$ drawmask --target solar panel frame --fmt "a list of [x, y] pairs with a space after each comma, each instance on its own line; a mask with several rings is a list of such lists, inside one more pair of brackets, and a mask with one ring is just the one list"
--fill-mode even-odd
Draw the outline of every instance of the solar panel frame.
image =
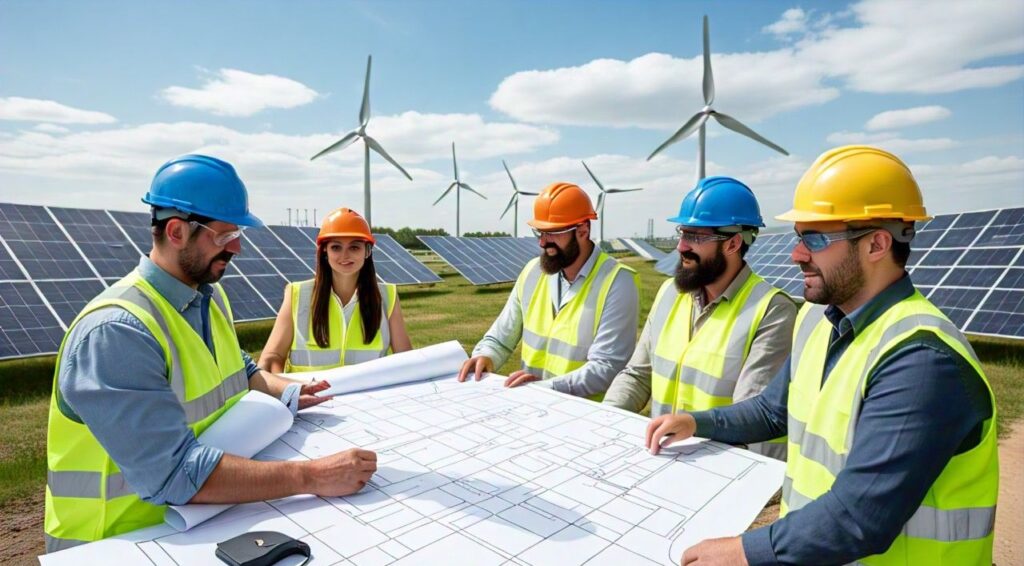
[[65, 329], [55, 314], [39, 294], [32, 282], [25, 281], [0, 282], [0, 359], [9, 359], [56, 353], [63, 336]]
[[74, 279], [99, 278], [97, 274], [46, 209], [41, 206], [35, 206], [0, 203], [0, 236], [5, 242], [11, 253], [28, 273], [32, 280]]
[[46, 207], [77, 247], [87, 262], [91, 264], [95, 272], [104, 278], [122, 277], [137, 266], [140, 255], [139, 251], [108, 213], [104, 210], [54, 207]]
[[620, 238], [619, 241], [636, 254], [648, 260], [657, 262], [664, 257], [667, 253], [655, 247], [646, 241], [632, 238]]
[[536, 239], [528, 238], [500, 237], [475, 238], [444, 236], [419, 236], [418, 238], [440, 257], [474, 285], [485, 285], [515, 281], [528, 261], [539, 256], [540, 249]]

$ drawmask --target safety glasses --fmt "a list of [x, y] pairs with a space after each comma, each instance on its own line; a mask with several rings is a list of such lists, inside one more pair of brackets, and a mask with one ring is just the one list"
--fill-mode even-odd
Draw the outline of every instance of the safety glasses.
[[231, 242], [241, 237], [243, 228], [241, 228], [234, 230], [219, 232], [202, 223], [195, 221], [190, 221], [189, 224], [192, 230], [195, 230], [196, 226], [201, 227], [213, 233], [213, 243], [221, 248], [227, 245]]
[[532, 231], [535, 237], [540, 238], [544, 236], [555, 236], [568, 233], [573, 231], [577, 229], [580, 225], [576, 225], [569, 228], [563, 230], [555, 231], [542, 231], [535, 228], [531, 228]]
[[712, 241], [721, 241], [728, 240], [731, 236], [716, 234], [711, 234], [695, 232], [686, 230], [684, 226], [680, 225], [675, 228], [676, 233], [680, 240], [692, 245], [698, 245]]
[[830, 246], [834, 242], [846, 240], [854, 240], [875, 231], [880, 228], [870, 227], [861, 229], [824, 233], [812, 231], [807, 231], [796, 234], [799, 241], [811, 252], [818, 252], [823, 250]]

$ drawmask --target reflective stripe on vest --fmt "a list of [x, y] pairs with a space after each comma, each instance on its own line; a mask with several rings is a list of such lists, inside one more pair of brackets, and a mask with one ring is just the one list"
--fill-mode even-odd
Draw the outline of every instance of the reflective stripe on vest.
[[[221, 287], [217, 284], [208, 309], [214, 353], [173, 306], [168, 303], [135, 271], [92, 300], [71, 324], [72, 329], [82, 317], [97, 309], [116, 306], [137, 317], [160, 345], [164, 355], [169, 386], [182, 406], [188, 425], [197, 437], [248, 390], [245, 368], [233, 326], [229, 305]], [[164, 507], [143, 502], [112, 460], [86, 426], [65, 416], [60, 409], [58, 383], [64, 346], [62, 342], [55, 370], [48, 427], [48, 465], [44, 523], [47, 552], [52, 552], [162, 522]]]
[[[704, 410], [730, 404], [755, 334], [773, 297], [780, 292], [751, 271], [732, 299], [718, 303], [709, 317], [695, 334], [690, 334], [695, 304], [690, 293], [680, 293], [671, 278], [663, 283], [650, 316], [651, 338], [652, 400], [651, 417], [675, 412]], [[716, 373], [709, 373], [716, 363], [721, 364]]]
[[[330, 345], [322, 349], [312, 336], [312, 307], [313, 279], [292, 284], [293, 310], [293, 339], [289, 356], [289, 371], [309, 371], [317, 369], [326, 369], [365, 362], [383, 357], [390, 348], [390, 333], [389, 320], [397, 295], [396, 286], [388, 284], [380, 284], [382, 317], [378, 332], [370, 344], [363, 344], [361, 316], [358, 302], [350, 321], [346, 322], [344, 311], [335, 300], [328, 301]], [[350, 337], [350, 332], [356, 333]]]
[[982, 437], [976, 446], [951, 458], [926, 493], [921, 504], [884, 553], [860, 559], [863, 564], [915, 564], [936, 563], [991, 564], [992, 544], [998, 485], [995, 400], [980, 364], [965, 336], [936, 308], [918, 293], [896, 304], [860, 332], [840, 356], [826, 380], [823, 375], [832, 326], [824, 316], [825, 306], [807, 305], [801, 310], [794, 335], [788, 406], [789, 458], [783, 489], [782, 516], [807, 505], [828, 491], [845, 466], [856, 435], [856, 426], [872, 372], [885, 355], [920, 330], [932, 333], [973, 367], [988, 388], [994, 414], [983, 424]]

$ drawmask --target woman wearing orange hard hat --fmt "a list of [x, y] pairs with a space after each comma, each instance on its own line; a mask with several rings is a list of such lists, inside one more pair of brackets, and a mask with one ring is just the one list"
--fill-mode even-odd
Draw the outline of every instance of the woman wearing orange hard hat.
[[371, 254], [375, 240], [365, 219], [349, 208], [339, 208], [326, 215], [317, 238], [317, 261], [314, 279], [290, 284], [270, 336], [260, 358], [260, 366], [274, 373], [323, 370], [376, 359], [390, 352], [403, 352], [412, 348], [404, 323], [395, 285], [378, 282]]

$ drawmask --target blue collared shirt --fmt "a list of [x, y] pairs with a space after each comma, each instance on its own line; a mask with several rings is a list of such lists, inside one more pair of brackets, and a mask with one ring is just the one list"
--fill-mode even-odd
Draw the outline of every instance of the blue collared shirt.
[[[220, 449], [200, 444], [187, 424], [184, 411], [169, 385], [163, 350], [156, 339], [139, 319], [122, 308], [108, 307], [89, 313], [70, 330], [61, 358], [58, 384], [61, 395], [60, 411], [69, 418], [85, 424], [118, 466], [129, 484], [144, 501], [155, 504], [183, 504], [192, 499], [218, 464], [223, 453]], [[144, 256], [138, 267], [139, 274], [178, 311], [213, 352], [213, 346], [207, 314], [214, 287], [205, 284], [194, 290], [160, 268]], [[249, 378], [260, 370], [244, 350], [242, 355]]]
[[[828, 492], [801, 509], [768, 526], [745, 533], [741, 538], [749, 564], [842, 564], [886, 550], [921, 503], [924, 496], [951, 458], [979, 444], [983, 422], [994, 414], [986, 385], [972, 366], [932, 333], [921, 331], [905, 340], [876, 365], [870, 376], [857, 427], [857, 432], [845, 465]], [[746, 443], [766, 440], [786, 434], [790, 359], [761, 395], [735, 405], [693, 414], [697, 422], [697, 435], [729, 443]], [[915, 292], [909, 276], [905, 276], [848, 316], [832, 305], [824, 313], [833, 326], [822, 383], [855, 336], [886, 311]]]

